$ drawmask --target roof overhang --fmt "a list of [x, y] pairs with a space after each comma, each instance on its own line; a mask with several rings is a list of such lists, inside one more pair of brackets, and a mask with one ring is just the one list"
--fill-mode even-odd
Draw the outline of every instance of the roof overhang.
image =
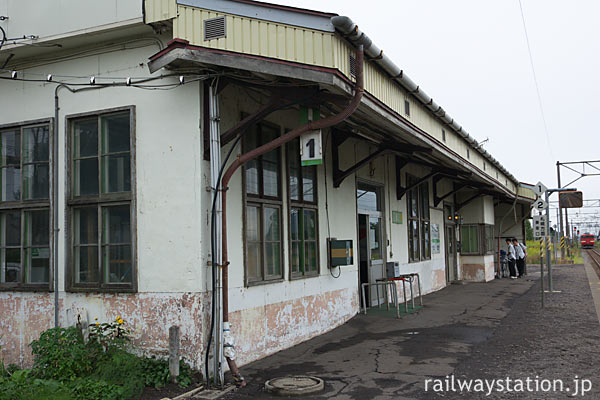
[[[243, 71], [262, 75], [269, 75], [317, 84], [333, 93], [351, 96], [353, 89], [353, 83], [337, 69], [297, 63], [288, 61], [191, 45], [186, 40], [174, 39], [165, 49], [151, 57], [148, 65], [151, 73], [163, 68], [186, 72], [217, 68]], [[475, 183], [487, 184], [500, 196], [513, 199], [518, 198], [517, 193], [510, 192], [506, 187], [466, 160], [457, 153], [429, 134], [416, 126], [388, 107], [366, 91], [359, 108], [355, 114], [370, 121], [387, 133], [389, 138], [414, 145], [432, 149], [429, 159], [455, 170], [461, 170], [469, 174]]]

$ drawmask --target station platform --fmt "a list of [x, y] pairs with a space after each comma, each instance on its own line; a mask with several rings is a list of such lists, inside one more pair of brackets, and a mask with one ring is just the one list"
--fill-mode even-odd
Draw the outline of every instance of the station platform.
[[[442, 290], [424, 297], [425, 307], [400, 319], [359, 314], [347, 323], [323, 335], [240, 368], [248, 381], [248, 387], [227, 394], [226, 399], [277, 398], [262, 390], [265, 380], [288, 375], [312, 375], [324, 379], [325, 387], [322, 392], [303, 398], [370, 399], [396, 399], [481, 398], [507, 398], [505, 393], [486, 394], [425, 391], [425, 379], [451, 377], [466, 379], [530, 378], [563, 379], [567, 386], [577, 377], [591, 380], [593, 386], [585, 397], [600, 398], [600, 381], [596, 371], [600, 354], [600, 324], [592, 289], [600, 290], [599, 277], [590, 274], [590, 265], [554, 265], [554, 288], [561, 293], [547, 293], [545, 308], [540, 307], [539, 266], [531, 265], [527, 276], [519, 280], [499, 279], [486, 283], [468, 283], [464, 285], [451, 285]], [[517, 393], [516, 398], [567, 398], [568, 393], [524, 393]]]

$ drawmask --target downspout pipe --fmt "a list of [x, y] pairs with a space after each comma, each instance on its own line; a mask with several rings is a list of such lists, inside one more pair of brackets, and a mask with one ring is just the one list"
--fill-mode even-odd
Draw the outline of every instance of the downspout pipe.
[[[312, 121], [307, 124], [297, 128], [265, 144], [239, 156], [228, 168], [223, 177], [221, 185], [222, 218], [222, 308], [224, 325], [229, 325], [228, 304], [228, 268], [229, 262], [228, 255], [226, 207], [226, 196], [229, 182], [236, 170], [247, 162], [278, 148], [309, 131], [322, 129], [330, 127], [340, 123], [353, 114], [360, 104], [364, 91], [363, 63], [364, 57], [363, 46], [359, 44], [356, 54], [356, 80], [354, 94], [348, 106], [338, 114], [327, 117], [316, 121]], [[243, 379], [240, 374], [234, 359], [226, 355], [226, 359], [233, 376], [237, 383], [243, 385]]]
[[436, 116], [449, 126], [484, 156], [491, 163], [507, 176], [517, 183], [519, 181], [496, 160], [488, 154], [482, 151], [477, 141], [470, 136], [463, 127], [456, 122], [449, 114], [428, 95], [397, 66], [393, 62], [381, 49], [377, 47], [369, 37], [359, 29], [357, 24], [352, 21], [352, 19], [346, 16], [336, 16], [331, 18], [332, 25], [347, 38], [351, 42], [356, 45], [363, 45], [365, 54], [376, 64], [392, 77], [392, 79], [398, 83], [421, 102]]

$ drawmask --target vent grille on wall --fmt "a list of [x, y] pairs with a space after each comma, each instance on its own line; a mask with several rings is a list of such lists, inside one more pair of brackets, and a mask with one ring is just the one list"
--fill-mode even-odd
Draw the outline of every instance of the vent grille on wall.
[[207, 41], [220, 38], [226, 38], [226, 21], [224, 16], [220, 17], [204, 20], [204, 41]]
[[349, 65], [351, 78], [356, 78], [356, 60], [354, 56], [353, 55], [349, 55]]

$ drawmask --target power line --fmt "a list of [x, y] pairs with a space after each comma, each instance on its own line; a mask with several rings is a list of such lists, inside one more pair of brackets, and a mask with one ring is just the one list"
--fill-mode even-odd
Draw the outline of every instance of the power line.
[[542, 118], [548, 147], [551, 155], [553, 159], [555, 158], [553, 152], [551, 144], [544, 110], [542, 102], [536, 74], [532, 55], [526, 24], [523, 10], [521, 0], [519, 0], [519, 4], [527, 47], [534, 81], [535, 86], [537, 95], [538, 102]]

